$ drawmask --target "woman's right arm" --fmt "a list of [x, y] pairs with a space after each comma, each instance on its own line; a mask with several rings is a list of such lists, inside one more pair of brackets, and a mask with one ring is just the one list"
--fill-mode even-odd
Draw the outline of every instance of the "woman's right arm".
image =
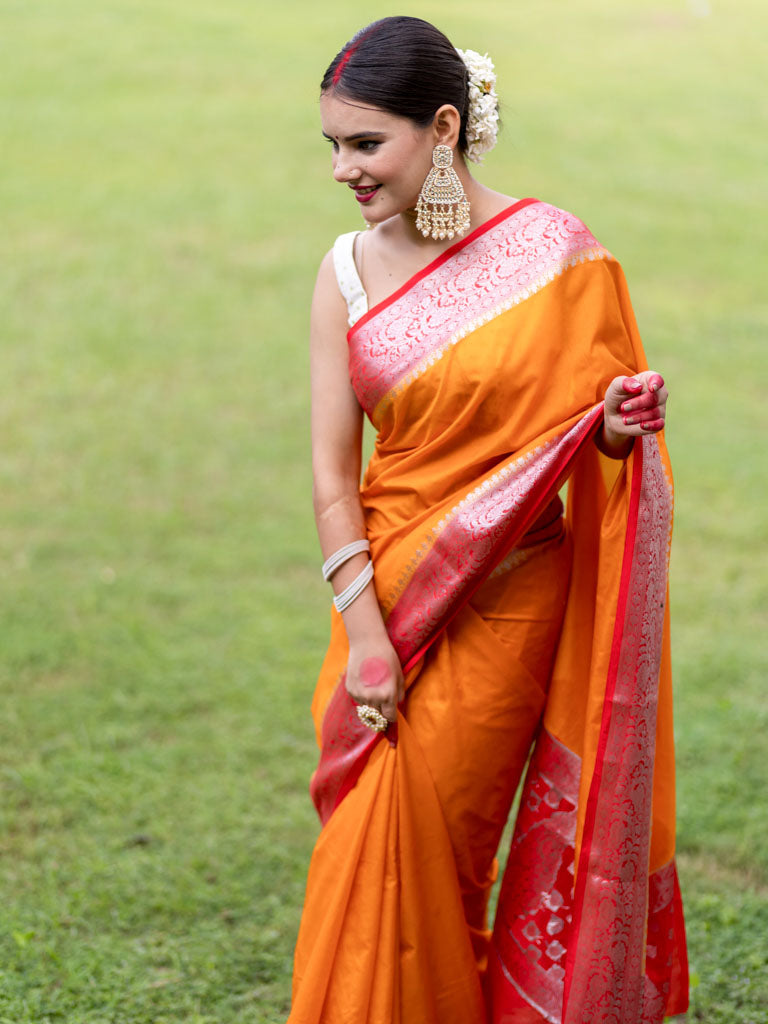
[[[359, 493], [361, 465], [362, 412], [349, 380], [346, 307], [337, 285], [330, 252], [324, 259], [319, 271], [312, 304], [310, 340], [311, 394], [311, 417], [314, 512], [324, 560], [347, 543], [367, 537]], [[379, 708], [389, 721], [396, 720], [396, 707], [403, 695], [403, 678], [399, 661], [387, 635], [373, 584], [369, 584], [362, 593], [342, 614], [350, 646], [346, 683], [347, 689], [355, 701]], [[362, 552], [346, 562], [332, 577], [333, 591], [338, 595], [364, 568], [369, 556]]]

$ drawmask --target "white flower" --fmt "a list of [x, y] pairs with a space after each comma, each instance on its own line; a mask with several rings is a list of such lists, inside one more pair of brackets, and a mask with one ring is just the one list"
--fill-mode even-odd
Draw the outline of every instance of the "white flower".
[[474, 163], [481, 163], [484, 154], [490, 151], [496, 144], [499, 118], [498, 109], [498, 99], [495, 87], [496, 77], [494, 66], [488, 55], [481, 55], [474, 50], [457, 50], [467, 68], [469, 77], [469, 107], [467, 121], [467, 158]]

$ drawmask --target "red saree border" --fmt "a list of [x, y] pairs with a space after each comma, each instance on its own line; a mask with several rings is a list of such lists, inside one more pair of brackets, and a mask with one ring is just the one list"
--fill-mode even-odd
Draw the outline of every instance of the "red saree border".
[[[310, 794], [322, 823], [326, 823], [347, 794], [353, 789], [382, 735], [362, 725], [357, 715], [357, 706], [345, 689], [345, 676], [339, 682], [326, 709], [322, 725], [322, 750], [319, 763], [310, 783]], [[387, 729], [387, 738], [391, 745], [396, 744], [397, 728], [396, 723]]]
[[494, 227], [527, 206], [541, 202], [537, 198], [529, 197], [517, 201], [480, 225], [465, 237], [457, 241], [410, 278], [394, 292], [370, 308], [347, 332], [348, 341], [366, 323], [404, 295], [417, 283], [451, 259], [456, 253]]
[[[591, 844], [594, 831], [597, 805], [597, 796], [602, 778], [603, 764], [607, 742], [610, 713], [610, 701], [614, 696], [621, 643], [621, 633], [616, 629], [613, 636], [601, 730], [596, 757], [596, 765], [586, 811], [582, 843], [582, 863], [587, 863], [591, 854]], [[635, 546], [640, 490], [642, 479], [642, 454], [636, 451], [634, 458], [628, 517], [616, 618], [617, 625], [624, 622], [629, 591], [632, 555]], [[587, 878], [581, 873], [576, 888], [577, 901], [583, 896]]]

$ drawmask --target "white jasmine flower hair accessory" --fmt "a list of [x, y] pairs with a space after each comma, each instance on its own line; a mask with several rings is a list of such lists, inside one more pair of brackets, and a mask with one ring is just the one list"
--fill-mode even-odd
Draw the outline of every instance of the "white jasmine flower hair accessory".
[[474, 163], [481, 164], [484, 154], [490, 151], [496, 144], [499, 123], [498, 98], [495, 87], [496, 77], [494, 66], [488, 55], [481, 55], [475, 51], [456, 49], [467, 68], [469, 80], [469, 104], [466, 133], [467, 141], [467, 158]]

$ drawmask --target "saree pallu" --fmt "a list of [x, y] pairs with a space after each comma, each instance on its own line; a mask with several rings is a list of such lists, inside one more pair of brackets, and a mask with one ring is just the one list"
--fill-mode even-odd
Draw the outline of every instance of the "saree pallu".
[[[351, 384], [379, 435], [361, 489], [379, 604], [406, 675], [406, 694], [395, 725], [382, 737], [360, 725], [343, 683], [348, 649], [341, 617], [332, 612], [331, 640], [312, 705], [322, 755], [310, 788], [323, 825], [313, 856], [296, 953], [291, 1024], [600, 1024], [654, 1024], [687, 1006], [685, 936], [674, 859], [674, 778], [666, 568], [672, 524], [672, 479], [663, 440], [658, 434], [638, 438], [626, 461], [605, 459], [592, 441], [602, 421], [601, 397], [612, 378], [647, 368], [620, 266], [575, 217], [539, 201], [523, 199], [460, 241], [356, 323], [349, 333]], [[492, 934], [485, 921], [498, 842], [533, 741]], [[557, 496], [567, 480], [565, 526]]]

